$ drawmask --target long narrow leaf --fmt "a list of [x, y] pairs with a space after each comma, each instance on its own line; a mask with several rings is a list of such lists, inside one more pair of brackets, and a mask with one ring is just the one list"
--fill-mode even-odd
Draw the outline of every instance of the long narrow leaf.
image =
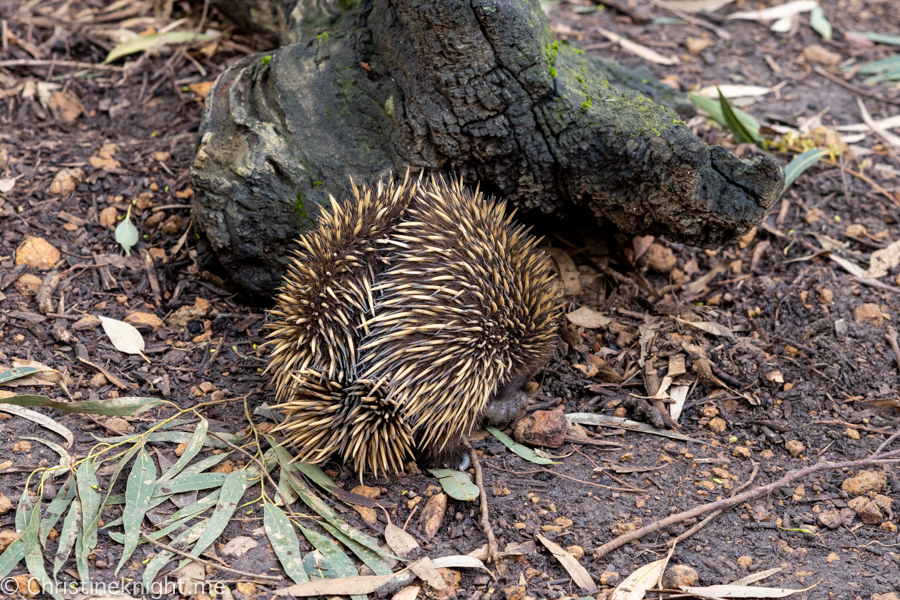
[[309, 578], [303, 567], [302, 554], [299, 545], [299, 540], [294, 530], [290, 520], [284, 512], [272, 503], [265, 501], [264, 506], [264, 529], [275, 553], [287, 574], [296, 584], [308, 582]]
[[725, 97], [719, 89], [718, 91], [720, 107], [727, 126], [741, 143], [760, 143], [761, 139], [758, 134], [754, 135], [743, 123], [736, 115], [732, 108]]
[[0, 557], [0, 579], [5, 578], [29, 552], [34, 542], [38, 541], [40, 514], [40, 504], [38, 501], [31, 510], [30, 514], [26, 520], [28, 523], [21, 537], [13, 541], [7, 548]]
[[[152, 442], [189, 443], [193, 434], [187, 432], [169, 431], [155, 431], [143, 436], [147, 442]], [[113, 444], [133, 440], [142, 434], [135, 434], [135, 435], [111, 437], [102, 437], [94, 436], [98, 442]], [[224, 441], [208, 434], [203, 445], [214, 448], [228, 448], [228, 444]], [[241, 438], [237, 436], [229, 434], [219, 433], [220, 436], [235, 444], [241, 443]]]
[[[720, 103], [715, 100], [703, 97], [693, 93], [688, 93], [688, 95], [695, 104], [706, 112], [709, 116], [723, 125], [728, 126], [721, 108]], [[751, 133], [756, 136], [759, 136], [760, 126], [759, 122], [750, 114], [742, 110], [732, 107], [734, 114]]]
[[216, 490], [203, 498], [175, 512], [167, 519], [157, 525], [161, 527], [166, 527], [170, 524], [177, 521], [196, 517], [204, 511], [217, 505], [220, 490]]
[[155, 406], [166, 403], [164, 400], [142, 397], [132, 397], [114, 398], [105, 400], [61, 403], [54, 401], [45, 396], [33, 395], [19, 395], [6, 398], [0, 398], [0, 403], [8, 404], [25, 407], [46, 407], [72, 413], [87, 414], [97, 414], [109, 416], [116, 416], [137, 415]]
[[150, 49], [159, 44], [181, 44], [194, 41], [206, 41], [217, 38], [218, 35], [179, 31], [171, 31], [163, 33], [141, 35], [121, 43], [112, 49], [104, 62], [109, 63], [125, 56]]
[[60, 534], [58, 547], [54, 559], [53, 576], [55, 577], [68, 559], [74, 547], [78, 534], [81, 529], [82, 513], [80, 501], [74, 500], [64, 522]]
[[203, 418], [192, 435], [183, 453], [176, 463], [165, 473], [159, 478], [159, 483], [167, 481], [177, 476], [201, 450], [208, 432], [208, 421]]
[[531, 449], [523, 445], [516, 442], [511, 438], [493, 426], [487, 426], [484, 428], [514, 453], [524, 459], [535, 464], [543, 465], [558, 464], [551, 460], [539, 456]]
[[[142, 578], [142, 582], [144, 590], [150, 590], [155, 579], [160, 570], [172, 559], [175, 553], [165, 550], [161, 550], [146, 566]], [[173, 541], [171, 546], [181, 550], [187, 545], [198, 539], [206, 527], [208, 522], [205, 518], [178, 536]]]
[[[54, 581], [51, 580], [46, 571], [42, 550], [39, 539], [39, 536], [35, 536], [33, 540], [30, 540], [30, 551], [25, 557], [25, 562], [27, 570], [39, 585], [39, 589], [48, 594], [55, 600], [63, 600], [62, 595], [58, 592]], [[35, 521], [39, 521], [39, 517], [35, 517]]]
[[349, 537], [376, 553], [384, 555], [384, 551], [379, 546], [378, 541], [364, 533], [357, 530], [352, 527], [336, 513], [296, 475], [293, 469], [293, 458], [288, 451], [276, 443], [273, 438], [266, 438], [271, 441], [275, 455], [281, 468], [288, 478], [290, 483], [302, 501], [310, 508]]
[[873, 42], [878, 43], [892, 45], [900, 45], [900, 36], [881, 34], [873, 32], [848, 32], [850, 35], [861, 38], [867, 39]]
[[[222, 486], [216, 507], [210, 517], [207, 525], [190, 554], [191, 556], [198, 557], [204, 551], [221, 535], [237, 508], [238, 504], [251, 483], [254, 473], [246, 467], [234, 471], [227, 476]], [[179, 568], [189, 561], [184, 560]]]
[[[333, 540], [312, 530], [300, 527], [301, 531], [308, 541], [317, 549], [332, 568], [327, 573], [329, 579], [341, 577], [354, 577], [359, 575], [358, 571], [355, 567], [350, 559]], [[352, 600], [366, 600], [366, 595], [356, 595], [350, 596]]]
[[47, 538], [51, 529], [55, 526], [59, 519], [72, 502], [76, 495], [76, 484], [74, 476], [70, 476], [66, 481], [59, 489], [56, 496], [49, 504], [46, 511], [46, 517], [41, 521], [40, 530], [40, 537], [42, 545], [45, 546]]
[[140, 537], [141, 526], [156, 484], [157, 473], [155, 464], [146, 449], [142, 448], [136, 460], [129, 476], [126, 488], [126, 502], [123, 514], [123, 520], [125, 539], [122, 555], [115, 571], [116, 575], [130, 557], [136, 548]]
[[222, 486], [230, 475], [222, 473], [202, 473], [198, 474], [184, 474], [169, 481], [159, 484], [156, 489], [157, 496], [170, 495]]
[[799, 176], [822, 158], [828, 153], [819, 149], [811, 149], [797, 156], [789, 163], [785, 169], [785, 178], [784, 189], [786, 190]]
[[101, 502], [98, 483], [94, 466], [92, 460], [85, 460], [76, 471], [77, 491], [82, 511], [82, 530], [76, 545], [76, 565], [82, 582], [90, 582], [87, 560], [89, 554], [96, 547], [97, 539], [97, 526], [99, 519]]
[[365, 564], [377, 575], [386, 575], [392, 572], [391, 567], [385, 559], [383, 555], [375, 552], [352, 539], [337, 528], [327, 522], [321, 522], [320, 525], [354, 553]]
[[16, 367], [0, 373], [0, 384], [22, 378], [37, 372], [40, 372], [42, 369], [34, 367]]

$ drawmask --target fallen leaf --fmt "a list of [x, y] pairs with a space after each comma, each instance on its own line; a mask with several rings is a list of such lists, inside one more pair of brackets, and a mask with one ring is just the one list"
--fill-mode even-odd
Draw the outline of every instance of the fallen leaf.
[[819, 5], [815, 0], [795, 0], [795, 1], [761, 10], [734, 13], [725, 18], [728, 20], [739, 19], [759, 21], [760, 22], [789, 18], [805, 12], [809, 12]]
[[125, 251], [126, 255], [130, 256], [131, 248], [138, 243], [140, 236], [137, 229], [131, 220], [131, 206], [129, 206], [128, 211], [123, 219], [115, 229], [115, 239]]
[[644, 565], [633, 572], [615, 588], [609, 600], [640, 600], [644, 598], [647, 591], [656, 586], [660, 580], [675, 547], [674, 544], [665, 558]]
[[258, 542], [251, 537], [247, 536], [238, 536], [226, 543], [220, 550], [221, 553], [229, 556], [240, 557], [250, 550], [258, 546]]
[[594, 329], [607, 326], [613, 320], [601, 313], [586, 306], [582, 306], [576, 310], [566, 314], [567, 320], [574, 325], [590, 329]]
[[211, 301], [199, 297], [195, 299], [193, 306], [182, 306], [168, 317], [168, 322], [173, 325], [181, 327], [186, 327], [190, 322], [200, 320], [206, 317], [211, 307]]
[[900, 264], [900, 241], [896, 241], [885, 248], [877, 250], [871, 255], [869, 268], [864, 272], [862, 276], [867, 278], [876, 279], [883, 277]]
[[75, 93], [71, 91], [55, 92], [52, 96], [49, 105], [50, 109], [58, 120], [66, 124], [72, 124], [83, 114], [85, 109], [83, 105]]
[[25, 240], [19, 247], [16, 252], [16, 256], [15, 265], [24, 264], [31, 268], [43, 271], [49, 270], [60, 260], [61, 256], [60, 252], [52, 245], [43, 238], [31, 237]]
[[572, 581], [582, 589], [593, 595], [597, 590], [597, 586], [587, 570], [570, 554], [557, 544], [549, 540], [540, 534], [534, 536], [549, 550], [565, 569], [572, 578]]
[[139, 355], [145, 358], [149, 363], [150, 361], [143, 353], [145, 347], [145, 343], [139, 331], [131, 325], [122, 321], [101, 316], [98, 316], [101, 322], [103, 329], [110, 339], [114, 347], [120, 351], [132, 355]]
[[838, 65], [842, 60], [842, 56], [835, 52], [828, 50], [820, 45], [816, 44], [805, 47], [803, 51], [803, 56], [808, 61], [828, 65]]
[[597, 27], [596, 31], [600, 33], [612, 41], [617, 43], [626, 51], [656, 64], [672, 66], [681, 63], [677, 57], [670, 57], [664, 56], [649, 48], [614, 33]]
[[155, 329], [165, 326], [163, 322], [156, 314], [141, 312], [135, 312], [126, 316], [124, 322], [134, 325], [147, 325]]
[[702, 88], [695, 93], [698, 95], [707, 98], [714, 99], [718, 99], [718, 89], [727, 98], [760, 97], [773, 92], [773, 88], [760, 86], [744, 85], [720, 85], [718, 86], [709, 86]]
[[49, 188], [49, 193], [56, 195], [66, 195], [75, 191], [76, 187], [83, 181], [84, 173], [80, 168], [67, 168], [57, 172]]
[[12, 178], [0, 179], [0, 193], [4, 194], [10, 192], [15, 186], [16, 181], [16, 177], [10, 177]]
[[193, 83], [188, 86], [191, 92], [197, 95], [200, 99], [206, 98], [214, 83], [214, 81], [206, 81], [208, 82]]
[[675, 9], [687, 13], [709, 12], [710, 13], [715, 12], [735, 0], [663, 0], [657, 3], [664, 8]]
[[100, 224], [104, 227], [111, 227], [116, 224], [118, 217], [118, 211], [115, 206], [110, 206], [100, 211], [98, 218]]

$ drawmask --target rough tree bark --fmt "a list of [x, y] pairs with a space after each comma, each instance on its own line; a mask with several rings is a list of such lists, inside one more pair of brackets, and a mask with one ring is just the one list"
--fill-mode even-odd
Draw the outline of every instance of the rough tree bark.
[[707, 146], [694, 137], [679, 115], [690, 115], [691, 104], [681, 95], [646, 76], [590, 57], [572, 46], [554, 40], [538, 0], [347, 0], [341, 4], [320, 0], [221, 0], [222, 8], [278, 36], [285, 45], [272, 53], [244, 58], [219, 77], [208, 98], [192, 173], [196, 220], [223, 265], [239, 283], [253, 291], [269, 295], [278, 285], [296, 235], [314, 223], [319, 205], [331, 194], [341, 198], [349, 188], [349, 177], [370, 182], [407, 168], [452, 171], [507, 199], [523, 213], [564, 215], [589, 210], [600, 222], [610, 221], [626, 232], [663, 235], [690, 244], [716, 248], [755, 224], [780, 195], [784, 175], [769, 156], [744, 162], [719, 146]]

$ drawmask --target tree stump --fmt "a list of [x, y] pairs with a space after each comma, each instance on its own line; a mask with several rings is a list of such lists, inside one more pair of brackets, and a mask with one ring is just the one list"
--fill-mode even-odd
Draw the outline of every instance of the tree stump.
[[712, 248], [734, 239], [761, 219], [780, 195], [784, 175], [770, 156], [743, 161], [721, 147], [702, 144], [682, 121], [693, 109], [685, 96], [641, 74], [592, 58], [565, 42], [555, 42], [538, 0], [360, 0], [329, 3], [325, 0], [221, 0], [223, 9], [278, 37], [286, 45], [270, 53], [249, 56], [232, 66], [215, 83], [207, 100], [191, 179], [195, 195], [195, 219], [220, 261], [236, 281], [254, 292], [270, 295], [279, 285], [297, 235], [314, 225], [320, 204], [348, 192], [350, 179], [371, 182], [405, 169], [454, 172], [530, 216], [587, 214], [629, 233], [664, 235], [671, 240]]

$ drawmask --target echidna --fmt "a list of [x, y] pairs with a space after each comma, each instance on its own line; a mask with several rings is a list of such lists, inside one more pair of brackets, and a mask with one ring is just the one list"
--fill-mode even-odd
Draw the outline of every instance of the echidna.
[[299, 460], [318, 463], [336, 454], [360, 471], [401, 471], [405, 457], [419, 456], [431, 462], [458, 454], [462, 438], [485, 418], [493, 422], [513, 420], [528, 406], [523, 390], [553, 356], [558, 308], [550, 283], [553, 272], [529, 231], [505, 215], [505, 204], [466, 189], [460, 180], [411, 181], [408, 176], [401, 181], [393, 179], [374, 188], [353, 186], [353, 196], [340, 205], [332, 199], [333, 212], [320, 215], [318, 229], [303, 238], [275, 310], [274, 348], [270, 367], [286, 419], [277, 429], [295, 449]]

